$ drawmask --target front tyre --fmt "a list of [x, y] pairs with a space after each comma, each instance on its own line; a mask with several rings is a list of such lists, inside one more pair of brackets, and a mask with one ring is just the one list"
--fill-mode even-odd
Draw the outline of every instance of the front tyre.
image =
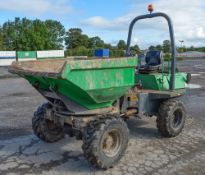
[[169, 137], [174, 137], [178, 135], [179, 135], [184, 127], [186, 118], [186, 113], [185, 108], [183, 104], [183, 102], [177, 100], [171, 99], [172, 100], [168, 100], [161, 103], [158, 114], [156, 122], [157, 122], [157, 127], [162, 136]]
[[106, 169], [111, 167], [118, 162], [123, 155], [127, 147], [129, 138], [129, 131], [126, 124], [121, 118], [117, 118], [113, 117], [114, 118], [104, 119], [99, 119], [101, 120], [91, 122], [85, 129], [83, 137], [83, 143], [82, 147], [85, 156], [90, 163], [96, 167], [104, 169]]
[[49, 103], [46, 103], [44, 104], [38, 108], [36, 112], [35, 111], [34, 116], [32, 119], [32, 127], [35, 135], [42, 140], [46, 142], [50, 142], [50, 143], [59, 141], [61, 139], [64, 137], [63, 128], [60, 127], [56, 125], [51, 121], [50, 120], [46, 120], [44, 116], [45, 112], [44, 112], [46, 108], [50, 108], [51, 107]]

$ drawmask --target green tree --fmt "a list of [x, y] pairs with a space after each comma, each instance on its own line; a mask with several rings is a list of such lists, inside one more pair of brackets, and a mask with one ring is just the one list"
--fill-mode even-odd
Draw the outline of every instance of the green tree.
[[192, 51], [196, 50], [197, 49], [193, 46], [192, 46], [187, 50]]
[[124, 40], [120, 40], [117, 45], [117, 48], [121, 50], [125, 50], [126, 48], [126, 44]]
[[159, 45], [155, 46], [151, 45], [149, 48], [149, 50], [163, 51], [163, 46]]
[[104, 46], [104, 48], [108, 48], [108, 49], [112, 50], [113, 48], [111, 44], [105, 43]]
[[[3, 37], [3, 38], [5, 45], [6, 49], [10, 50], [10, 49], [12, 50], [16, 48], [17, 40], [17, 32], [15, 28], [15, 22], [7, 21], [9, 22], [5, 22], [3, 25], [2, 31]], [[19, 20], [17, 19], [19, 18], [15, 18], [15, 21]]]
[[3, 36], [2, 27], [0, 25], [0, 50], [4, 50], [4, 40]]
[[51, 20], [46, 20], [45, 23], [47, 29], [48, 29], [50, 38], [49, 36], [50, 44], [51, 42], [53, 46], [50, 46], [55, 48], [58, 49], [63, 49], [63, 44], [65, 32], [65, 28], [64, 27], [59, 21]]
[[101, 38], [97, 36], [95, 37], [89, 38], [88, 48], [94, 49], [98, 48], [102, 48], [104, 46], [104, 42], [105, 41], [101, 40]]
[[163, 52], [165, 53], [169, 53], [170, 51], [171, 44], [169, 40], [164, 40], [163, 43]]
[[152, 51], [157, 49], [156, 48], [156, 47], [152, 45], [148, 48], [148, 49]]
[[141, 52], [141, 51], [138, 45], [137, 44], [131, 47], [131, 52], [133, 55], [138, 54], [142, 53]]
[[68, 49], [72, 49], [83, 46], [87, 48], [88, 47], [89, 39], [87, 35], [82, 34], [82, 30], [78, 28], [71, 28], [67, 33], [66, 31], [65, 43]]
[[40, 50], [55, 49], [59, 49], [63, 47], [63, 39], [65, 31], [64, 32], [64, 28], [59, 22], [51, 20], [43, 21], [37, 19], [35, 20], [30, 20], [26, 18], [21, 19], [16, 17], [14, 21], [8, 21], [3, 24], [2, 32], [3, 34], [4, 45], [7, 50]]
[[48, 29], [45, 24], [45, 23], [40, 20], [36, 19], [37, 20], [34, 20], [32, 24], [32, 28], [28, 31], [29, 38], [31, 45], [29, 45], [29, 48], [32, 48], [32, 50], [40, 50], [49, 49], [53, 48], [53, 43], [50, 42], [50, 34]]
[[163, 46], [161, 45], [157, 45], [156, 48], [157, 51], [163, 51]]

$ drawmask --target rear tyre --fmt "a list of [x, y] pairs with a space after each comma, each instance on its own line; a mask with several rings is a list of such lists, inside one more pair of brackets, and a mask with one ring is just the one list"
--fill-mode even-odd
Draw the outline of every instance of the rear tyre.
[[113, 118], [115, 117], [108, 119], [103, 119], [96, 121], [91, 122], [85, 129], [83, 137], [83, 143], [82, 148], [84, 152], [84, 154], [88, 161], [93, 165], [98, 168], [106, 169], [111, 167], [118, 162], [123, 155], [127, 147], [128, 143], [129, 135], [129, 131], [125, 122], [120, 118]]
[[50, 143], [58, 141], [64, 137], [63, 128], [60, 127], [53, 123], [52, 121], [48, 120], [45, 119], [44, 114], [46, 112], [44, 112], [46, 108], [50, 108], [51, 107], [49, 103], [46, 103], [44, 104], [38, 108], [36, 112], [35, 111], [34, 116], [32, 119], [32, 127], [35, 135], [42, 140], [46, 142], [50, 142]]
[[157, 127], [162, 136], [167, 137], [174, 137], [180, 134], [183, 129], [185, 124], [186, 117], [186, 113], [185, 108], [183, 102], [176, 100], [171, 99], [171, 100], [164, 101], [160, 106], [156, 122], [157, 123]]

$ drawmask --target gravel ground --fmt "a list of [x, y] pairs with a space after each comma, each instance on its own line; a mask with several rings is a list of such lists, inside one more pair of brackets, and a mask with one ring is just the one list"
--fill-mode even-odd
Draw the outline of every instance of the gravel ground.
[[[192, 84], [196, 84], [202, 87], [188, 90], [187, 95], [183, 98], [186, 103], [186, 107], [188, 112], [188, 117], [184, 131], [177, 137], [169, 139], [161, 137], [157, 131], [155, 122], [155, 118], [131, 119], [128, 123], [130, 130], [130, 139], [128, 148], [123, 158], [114, 168], [104, 171], [95, 169], [84, 159], [81, 147], [82, 142], [68, 137], [56, 143], [50, 144], [42, 142], [32, 134], [31, 125], [31, 119], [34, 111], [39, 105], [45, 101], [26, 81], [20, 78], [0, 78], [0, 104], [1, 108], [0, 113], [0, 175], [13, 174], [47, 174], [51, 175], [60, 174], [114, 174], [118, 175], [123, 174], [144, 174], [191, 175], [205, 175], [205, 118], [204, 114], [205, 92], [205, 60], [190, 61], [179, 62], [179, 68], [184, 71], [193, 73], [193, 77]], [[2, 70], [0, 67], [0, 77], [4, 77], [4, 74], [7, 74], [6, 69]]]

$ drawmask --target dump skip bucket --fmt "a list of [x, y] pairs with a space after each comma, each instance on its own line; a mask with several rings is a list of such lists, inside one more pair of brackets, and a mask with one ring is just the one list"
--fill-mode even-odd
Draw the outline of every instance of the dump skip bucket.
[[11, 72], [19, 75], [25, 78], [33, 85], [38, 84], [38, 88], [41, 90], [47, 91], [51, 90], [55, 91], [75, 102], [80, 105], [89, 109], [93, 109], [105, 107], [110, 107], [114, 101], [123, 95], [129, 89], [135, 84], [135, 69], [137, 65], [137, 58], [118, 58], [116, 59], [101, 59], [79, 60], [58, 59], [54, 60], [29, 61], [27, 62], [14, 62], [11, 66], [9, 70]]

